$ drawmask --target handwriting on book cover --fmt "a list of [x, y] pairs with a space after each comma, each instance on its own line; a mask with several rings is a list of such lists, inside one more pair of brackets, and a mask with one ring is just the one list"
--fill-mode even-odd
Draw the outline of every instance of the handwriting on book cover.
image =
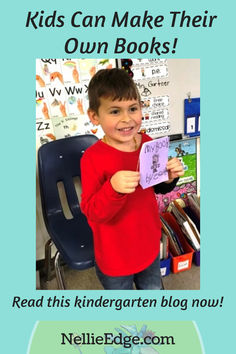
[[164, 137], [144, 143], [141, 149], [139, 158], [140, 168], [140, 184], [142, 187], [144, 189], [167, 180], [168, 180], [168, 172], [166, 166], [168, 159], [169, 137]]

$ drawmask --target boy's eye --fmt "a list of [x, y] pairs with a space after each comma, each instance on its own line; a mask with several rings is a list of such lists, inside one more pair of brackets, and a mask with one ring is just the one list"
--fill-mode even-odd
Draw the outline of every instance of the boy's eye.
[[120, 112], [119, 111], [118, 109], [114, 109], [110, 111], [110, 114], [116, 115]]
[[129, 109], [131, 110], [129, 111], [134, 112], [138, 110], [138, 107], [136, 106], [134, 106]]

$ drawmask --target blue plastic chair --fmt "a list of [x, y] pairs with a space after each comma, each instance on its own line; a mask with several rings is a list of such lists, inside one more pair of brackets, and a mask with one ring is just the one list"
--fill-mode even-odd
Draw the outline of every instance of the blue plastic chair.
[[[41, 146], [38, 152], [38, 166], [40, 191], [43, 215], [45, 224], [48, 232], [51, 239], [47, 244], [45, 248], [45, 259], [48, 279], [50, 275], [51, 253], [51, 247], [54, 242], [57, 252], [54, 260], [56, 276], [59, 288], [65, 289], [65, 282], [60, 264], [61, 258], [70, 268], [81, 270], [91, 268], [94, 264], [93, 237], [92, 232], [87, 222], [86, 218], [81, 212], [80, 206], [73, 179], [76, 177], [81, 177], [80, 164], [80, 160], [85, 150], [97, 141], [96, 137], [92, 135], [81, 135], [54, 141]], [[71, 219], [66, 218], [64, 214], [58, 190], [58, 185], [59, 181], [63, 183], [68, 204], [72, 217]]]

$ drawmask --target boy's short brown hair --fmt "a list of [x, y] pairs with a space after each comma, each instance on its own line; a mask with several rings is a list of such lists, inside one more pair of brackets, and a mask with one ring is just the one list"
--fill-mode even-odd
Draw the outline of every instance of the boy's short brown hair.
[[97, 113], [100, 105], [100, 97], [109, 98], [113, 100], [130, 100], [134, 99], [140, 101], [140, 96], [136, 86], [133, 80], [127, 73], [125, 70], [116, 68], [111, 69], [104, 69], [100, 70], [94, 75], [89, 84], [88, 89], [89, 104], [89, 108]]

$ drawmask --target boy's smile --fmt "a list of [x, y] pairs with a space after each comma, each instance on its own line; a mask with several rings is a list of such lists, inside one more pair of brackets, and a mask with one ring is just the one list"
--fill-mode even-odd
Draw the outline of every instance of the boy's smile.
[[88, 113], [90, 118], [92, 122], [96, 125], [100, 124], [105, 134], [106, 142], [110, 145], [120, 150], [128, 151], [132, 151], [134, 148], [133, 142], [136, 137], [141, 125], [142, 120], [142, 116], [141, 107], [139, 101], [134, 99], [130, 100], [113, 100], [109, 98], [100, 97], [100, 105], [97, 113], [93, 111], [89, 110]]

